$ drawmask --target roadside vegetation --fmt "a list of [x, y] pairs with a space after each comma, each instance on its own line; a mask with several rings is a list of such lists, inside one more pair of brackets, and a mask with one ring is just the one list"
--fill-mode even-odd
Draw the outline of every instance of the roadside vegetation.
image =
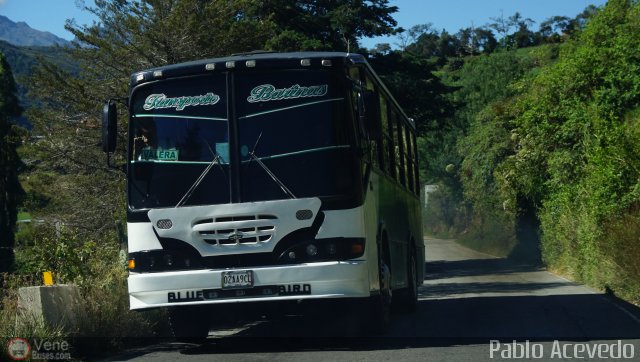
[[[90, 319], [85, 335], [98, 337], [84, 355], [122, 347], [126, 337], [163, 336], [166, 329], [157, 313], [131, 313], [127, 307], [125, 258], [125, 176], [119, 169], [108, 168], [99, 144], [101, 106], [106, 98], [126, 95], [131, 72], [172, 63], [262, 49], [280, 51], [305, 50], [359, 51], [365, 54], [409, 115], [414, 118], [418, 129], [422, 184], [437, 185], [437, 191], [430, 193], [424, 216], [426, 233], [455, 238], [468, 245], [487, 252], [539, 262], [570, 277], [613, 292], [633, 302], [640, 302], [640, 85], [640, 3], [630, 0], [611, 0], [601, 10], [591, 6], [573, 18], [553, 17], [537, 26], [520, 14], [496, 17], [491, 24], [450, 34], [426, 24], [402, 31], [393, 18], [396, 9], [383, 0], [365, 2], [354, 9], [346, 0], [329, 7], [323, 2], [312, 2], [314, 6], [297, 6], [288, 0], [211, 2], [196, 0], [132, 1], [96, 0], [92, 11], [101, 23], [82, 27], [69, 22], [67, 27], [77, 39], [72, 47], [57, 50], [65, 60], [29, 59], [30, 71], [21, 70], [20, 86], [0, 90], [0, 145], [18, 156], [0, 160], [1, 175], [20, 175], [20, 183], [13, 182], [7, 215], [0, 215], [9, 233], [2, 235], [0, 273], [0, 345], [9, 337], [47, 335], [75, 338], [41, 325], [16, 328], [15, 317], [18, 287], [41, 284], [41, 271], [52, 270], [56, 282], [80, 285]], [[358, 48], [359, 37], [398, 34], [399, 50], [383, 43], [372, 49]], [[120, 137], [114, 163], [124, 163], [127, 120], [124, 107], [120, 107]], [[11, 124], [21, 113], [15, 95], [19, 94], [33, 128], [29, 131]], [[11, 47], [12, 58], [20, 59], [20, 48]], [[3, 64], [0, 75], [7, 77], [8, 65]], [[17, 218], [33, 220], [15, 226]]]
[[444, 67], [441, 74], [446, 84], [461, 87], [451, 95], [463, 103], [456, 111], [453, 123], [463, 124], [444, 168], [451, 176], [433, 180], [440, 183], [440, 193], [431, 196], [437, 203], [426, 210], [432, 217], [430, 230], [458, 235], [461, 241], [474, 247], [500, 255], [509, 255], [534, 261], [539, 258], [549, 268], [572, 278], [612, 292], [635, 303], [640, 303], [640, 275], [637, 261], [640, 254], [639, 224], [640, 208], [640, 107], [640, 60], [637, 55], [640, 44], [640, 5], [637, 1], [612, 0], [600, 10], [590, 9], [574, 20], [580, 26], [561, 38], [550, 37], [548, 43], [531, 47], [510, 47], [464, 59], [464, 64], [456, 69]]

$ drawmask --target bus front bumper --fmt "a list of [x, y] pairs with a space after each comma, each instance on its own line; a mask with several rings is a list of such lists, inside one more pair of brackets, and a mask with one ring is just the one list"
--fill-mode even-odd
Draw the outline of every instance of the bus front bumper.
[[[335, 298], [357, 298], [370, 296], [368, 268], [365, 261], [350, 260], [292, 265], [219, 270], [215, 269], [132, 274], [128, 278], [130, 310], [185, 305], [217, 304], [228, 303], [292, 300]], [[223, 273], [228, 272], [242, 273], [250, 271], [252, 278], [252, 287], [222, 288]]]

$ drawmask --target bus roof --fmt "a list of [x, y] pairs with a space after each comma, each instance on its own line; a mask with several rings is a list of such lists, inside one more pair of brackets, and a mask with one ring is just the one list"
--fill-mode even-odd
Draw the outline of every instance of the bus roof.
[[204, 74], [230, 69], [257, 68], [281, 68], [302, 67], [301, 62], [304, 58], [309, 60], [307, 67], [323, 67], [323, 60], [328, 61], [334, 66], [343, 66], [347, 64], [366, 63], [365, 59], [361, 54], [338, 52], [297, 52], [281, 53], [256, 51], [248, 53], [236, 54], [226, 57], [206, 59], [187, 62], [148, 69], [132, 74], [130, 81], [131, 87], [150, 81], [181, 76]]
[[[243, 69], [314, 68], [323, 68], [342, 67], [353, 64], [362, 64], [367, 67], [402, 115], [406, 118], [411, 127], [415, 129], [414, 119], [409, 118], [363, 56], [357, 53], [335, 52], [287, 52], [283, 53], [263, 51], [255, 51], [247, 53], [237, 54], [225, 57], [205, 59], [157, 67], [133, 73], [130, 79], [130, 90], [141, 84], [153, 81], [177, 77], [202, 75], [234, 69], [242, 71]], [[302, 64], [303, 60], [308, 63]]]

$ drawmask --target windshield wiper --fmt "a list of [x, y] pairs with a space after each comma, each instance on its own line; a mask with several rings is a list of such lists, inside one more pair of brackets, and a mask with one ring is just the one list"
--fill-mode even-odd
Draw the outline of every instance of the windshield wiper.
[[224, 171], [220, 163], [221, 156], [217, 153], [212, 150], [208, 142], [205, 141], [210, 151], [214, 157], [194, 183], [176, 205], [175, 208], [182, 206], [192, 195], [196, 189], [214, 165], [218, 164], [223, 172], [224, 175]]
[[252, 160], [255, 160], [271, 178], [280, 187], [283, 192], [293, 199], [296, 199], [296, 197], [277, 177], [256, 155], [255, 152], [262, 135], [262, 131], [258, 137], [254, 145], [253, 150], [249, 154]]

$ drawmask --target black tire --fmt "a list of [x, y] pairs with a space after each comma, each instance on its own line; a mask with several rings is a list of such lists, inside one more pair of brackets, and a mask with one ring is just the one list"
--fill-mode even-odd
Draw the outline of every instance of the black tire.
[[391, 308], [393, 300], [393, 292], [391, 286], [391, 270], [388, 264], [388, 252], [384, 243], [378, 254], [378, 263], [380, 290], [379, 294], [370, 298], [369, 303], [369, 307], [364, 309], [369, 312], [362, 316], [366, 320], [361, 325], [367, 329], [362, 331], [365, 333], [382, 334], [388, 331], [391, 319]]
[[398, 299], [398, 307], [400, 311], [408, 313], [416, 311], [418, 302], [418, 289], [417, 270], [415, 252], [412, 250], [409, 257], [409, 266], [407, 270], [407, 288], [402, 291], [402, 293]]
[[208, 308], [201, 306], [188, 306], [186, 307], [174, 307], [169, 309], [169, 326], [173, 337], [179, 342], [196, 343], [201, 343], [206, 340], [210, 327], [210, 316]]

